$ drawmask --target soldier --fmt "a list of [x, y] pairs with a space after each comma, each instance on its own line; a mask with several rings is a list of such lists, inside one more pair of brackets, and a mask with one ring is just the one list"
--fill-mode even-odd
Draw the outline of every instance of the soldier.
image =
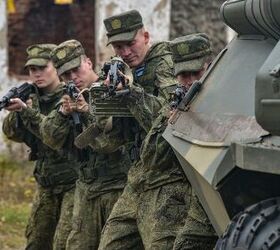
[[121, 56], [133, 70], [135, 82], [130, 88], [130, 94], [124, 98], [131, 112], [148, 134], [145, 138], [141, 147], [140, 158], [131, 168], [128, 175], [128, 182], [123, 193], [116, 203], [104, 228], [99, 249], [172, 249], [177, 232], [181, 229], [188, 212], [191, 189], [170, 146], [161, 136], [167, 123], [166, 117], [168, 109], [167, 102], [169, 95], [177, 84], [173, 70], [173, 63], [167, 42], [158, 43], [151, 46], [149, 42], [149, 34], [143, 27], [142, 19], [139, 13], [134, 10], [104, 20], [107, 31], [108, 43], [111, 43], [116, 53]]
[[[205, 72], [210, 62], [211, 48], [208, 36], [202, 33], [193, 34], [177, 38], [170, 42], [170, 46], [174, 63], [174, 72], [180, 84], [184, 87], [186, 91], [190, 88], [193, 82], [200, 79]], [[217, 237], [213, 228], [196, 195], [195, 195], [193, 190], [192, 195], [189, 212], [184, 226], [178, 234], [174, 243], [173, 250], [190, 249], [198, 250], [213, 249], [217, 240]]]
[[[174, 73], [176, 77], [180, 84], [184, 85], [188, 90], [194, 81], [200, 79], [207, 69], [210, 62], [211, 49], [209, 39], [207, 35], [203, 33], [196, 33], [198, 34], [193, 34], [185, 36], [180, 37], [175, 39], [170, 42], [170, 47], [172, 52], [172, 56], [174, 64]], [[205, 50], [202, 52], [198, 51], [197, 46], [202, 49], [200, 50]], [[193, 48], [192, 45], [197, 47]], [[193, 51], [189, 50], [193, 49]]]
[[[29, 221], [26, 230], [27, 244], [26, 249], [30, 250], [53, 249], [53, 240], [55, 248], [61, 249], [65, 248], [66, 240], [71, 228], [71, 223], [75, 182], [78, 176], [78, 164], [74, 161], [69, 161], [63, 152], [58, 152], [50, 148], [42, 142], [39, 126], [44, 116], [49, 114], [55, 108], [63, 93], [63, 86], [50, 59], [50, 53], [57, 46], [53, 44], [36, 44], [27, 48], [28, 57], [25, 66], [29, 71], [29, 75], [35, 88], [35, 93], [31, 95], [29, 100], [25, 103], [18, 98], [12, 99], [10, 104], [6, 109], [10, 112], [3, 122], [3, 132], [8, 138], [17, 142], [23, 142], [31, 148], [30, 160], [36, 160], [34, 175], [36, 181], [38, 185]], [[55, 241], [53, 239], [55, 233]]]
[[[67, 148], [68, 145], [73, 145], [74, 140], [70, 125], [71, 115], [74, 111], [80, 113], [81, 120], [85, 128], [92, 124], [96, 124], [101, 131], [104, 131], [105, 124], [111, 123], [107, 130], [103, 133], [109, 142], [106, 146], [102, 142], [102, 135], [98, 143], [107, 149], [114, 148], [108, 153], [103, 153], [89, 151], [89, 158], [84, 161], [79, 172], [79, 179], [76, 184], [75, 199], [73, 217], [73, 227], [67, 241], [67, 249], [97, 249], [98, 247], [102, 228], [114, 204], [122, 192], [127, 179], [127, 172], [131, 164], [130, 158], [123, 142], [131, 140], [126, 138], [124, 140], [122, 131], [132, 125], [122, 119], [111, 119], [107, 122], [107, 118], [98, 120], [89, 112], [88, 105], [88, 94], [84, 91], [85, 99], [82, 97], [76, 102], [67, 97], [63, 97], [63, 102], [59, 110], [54, 112], [45, 118], [41, 126], [41, 130], [46, 143], [52, 147], [58, 149]], [[81, 43], [75, 40], [70, 40], [62, 43], [52, 52], [52, 58], [59, 74], [64, 81], [74, 80], [77, 87], [82, 91], [91, 86], [94, 82], [98, 81], [98, 76], [93, 72], [92, 65], [86, 56]]]
[[170, 51], [167, 42], [160, 42], [151, 44], [150, 39], [149, 32], [144, 28], [141, 15], [138, 11], [132, 10], [106, 19], [103, 21], [107, 30], [108, 44], [112, 45], [116, 54], [123, 58], [124, 61], [132, 68], [134, 80], [134, 84], [139, 85], [144, 88], [145, 91], [156, 96], [160, 96], [168, 100], [170, 92], [173, 90], [176, 83], [173, 73], [173, 64]]

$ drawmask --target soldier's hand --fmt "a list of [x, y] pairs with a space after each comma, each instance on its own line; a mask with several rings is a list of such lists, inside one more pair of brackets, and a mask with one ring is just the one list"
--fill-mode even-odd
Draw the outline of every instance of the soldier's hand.
[[80, 94], [77, 99], [76, 102], [76, 111], [79, 112], [84, 113], [89, 112], [89, 106], [87, 102], [85, 100], [82, 94]]
[[32, 108], [33, 103], [31, 98], [29, 98], [26, 102], [27, 107]]
[[61, 104], [60, 111], [62, 114], [67, 115], [71, 114], [73, 111], [73, 109], [70, 104], [72, 101], [69, 95], [65, 95], [63, 96], [62, 96], [61, 100]]
[[122, 76], [123, 76], [125, 80], [125, 84], [127, 85], [131, 85], [133, 81], [132, 76], [125, 75], [122, 71], [119, 70], [118, 73]]
[[27, 104], [22, 101], [22, 100], [18, 98], [14, 98], [10, 100], [9, 104], [5, 109], [9, 111], [12, 111], [21, 112], [22, 110], [27, 108]]
[[[127, 85], [132, 83], [131, 79], [127, 76], [125, 75], [119, 70], [118, 73], [124, 77], [125, 79], [125, 84], [127, 84]], [[104, 82], [105, 85], [108, 86], [109, 86], [110, 82], [109, 73], [108, 73], [107, 77]], [[122, 83], [119, 83], [116, 88], [116, 90], [120, 90], [124, 89], [124, 87]]]
[[80, 112], [84, 113], [89, 111], [89, 107], [83, 96], [84, 95], [79, 95], [77, 99], [78, 100], [72, 100], [69, 95], [64, 95], [61, 100], [62, 106], [61, 104], [60, 113], [61, 111], [64, 115], [68, 115], [74, 112]]

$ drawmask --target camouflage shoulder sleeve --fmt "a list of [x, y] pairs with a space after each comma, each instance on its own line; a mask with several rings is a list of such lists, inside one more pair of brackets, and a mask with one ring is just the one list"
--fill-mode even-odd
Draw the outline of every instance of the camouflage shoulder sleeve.
[[27, 129], [33, 134], [37, 137], [41, 139], [40, 130], [39, 131], [40, 125], [44, 117], [44, 115], [39, 112], [40, 111], [28, 107], [19, 113], [24, 126]]
[[155, 76], [156, 80], [155, 81], [155, 85], [158, 87], [159, 95], [167, 101], [168, 101], [170, 97], [170, 93], [175, 89], [178, 83], [174, 74], [173, 62], [172, 61], [171, 56], [165, 56], [159, 63], [156, 68], [155, 72]]
[[[122, 118], [120, 118], [114, 117], [116, 118], [111, 117], [106, 119], [107, 120], [107, 124], [103, 127], [102, 131], [95, 139], [90, 142], [91, 147], [97, 152], [102, 153], [107, 153], [105, 154], [111, 153], [115, 151], [121, 146], [125, 144], [124, 133], [122, 123]], [[101, 123], [104, 123], [104, 119], [102, 119]], [[110, 129], [106, 128], [106, 126], [111, 127]], [[99, 124], [98, 126], [100, 129], [101, 125]], [[109, 126], [108, 123], [113, 123]], [[98, 120], [97, 119], [97, 123], [99, 123]]]
[[17, 128], [16, 125], [17, 113], [15, 112], [11, 112], [4, 118], [2, 126], [2, 130], [6, 137], [11, 140], [18, 142], [24, 142], [25, 134], [27, 133], [27, 129], [24, 127], [22, 123], [19, 123]]
[[69, 120], [69, 118], [67, 117], [62, 116], [57, 110], [53, 110], [49, 115], [45, 116], [42, 121], [40, 125], [40, 135], [41, 133], [43, 143], [56, 150], [61, 149], [66, 142], [68, 134], [69, 134], [71, 128]]
[[164, 106], [165, 102], [165, 100], [161, 97], [157, 97], [153, 95], [149, 94], [146, 93], [143, 88], [136, 86], [131, 86], [131, 89], [130, 94], [127, 98], [127, 105], [135, 119], [139, 122], [140, 126], [147, 132], [149, 131], [152, 125], [153, 121], [158, 115], [158, 111]]

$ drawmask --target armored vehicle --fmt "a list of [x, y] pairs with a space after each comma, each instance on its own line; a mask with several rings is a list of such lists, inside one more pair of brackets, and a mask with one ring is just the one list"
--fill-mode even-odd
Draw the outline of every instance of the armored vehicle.
[[172, 120], [164, 133], [164, 137], [170, 144], [174, 150], [186, 175], [190, 181], [217, 233], [221, 237], [216, 247], [218, 249], [280, 249], [280, 128], [280, 0], [228, 0], [221, 6], [221, 15], [224, 22], [235, 31], [237, 35], [215, 59], [201, 80], [199, 86], [193, 85], [190, 90], [192, 94], [185, 97], [180, 104], [178, 113]]

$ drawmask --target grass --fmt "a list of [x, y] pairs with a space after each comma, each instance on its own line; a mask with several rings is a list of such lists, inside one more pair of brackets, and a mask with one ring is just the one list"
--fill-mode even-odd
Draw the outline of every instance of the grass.
[[6, 250], [15, 249], [24, 249], [25, 242], [24, 233], [26, 224], [29, 216], [30, 210], [30, 203], [13, 204], [6, 202], [1, 202], [0, 207], [0, 249]]
[[32, 177], [32, 166], [25, 161], [17, 162], [8, 159], [3, 156], [0, 156], [0, 250], [20, 250], [25, 248], [25, 238], [24, 236], [26, 224], [28, 220], [31, 208], [32, 200], [35, 188], [34, 181]]

